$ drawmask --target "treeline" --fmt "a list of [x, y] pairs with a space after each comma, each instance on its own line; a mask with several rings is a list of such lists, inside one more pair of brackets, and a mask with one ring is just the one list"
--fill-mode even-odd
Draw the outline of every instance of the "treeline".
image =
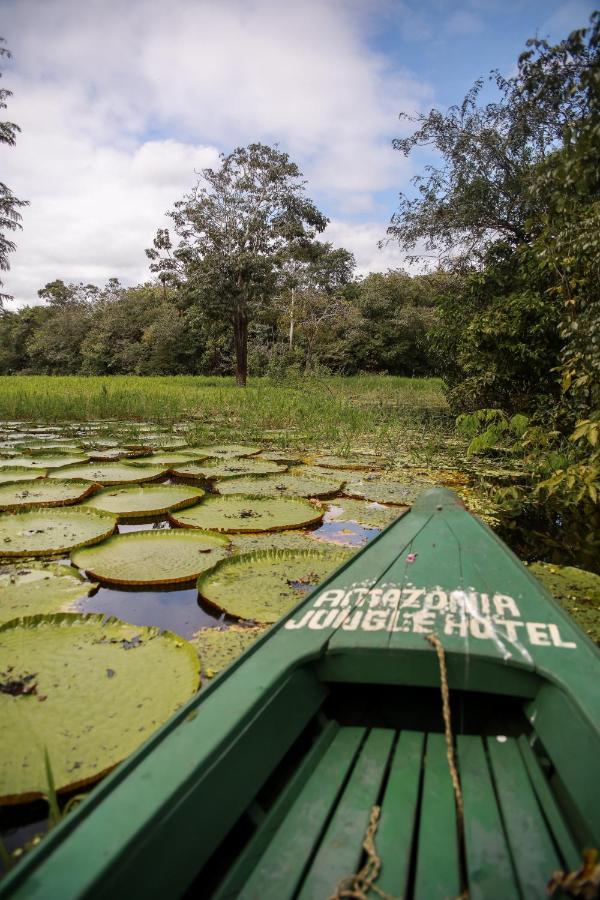
[[[43, 302], [0, 315], [0, 374], [108, 374], [171, 375], [179, 374], [230, 375], [233, 366], [234, 350], [231, 324], [206, 312], [189, 286], [177, 290], [158, 282], [123, 288], [117, 279], [110, 279], [104, 288], [55, 280], [37, 292]], [[250, 375], [276, 375], [319, 371], [346, 374], [373, 372], [412, 376], [433, 374], [434, 366], [428, 338], [436, 317], [436, 307], [441, 295], [452, 291], [457, 277], [438, 273], [413, 277], [400, 270], [371, 274], [362, 279], [353, 278], [351, 254], [326, 248], [331, 255], [344, 254], [344, 275], [340, 278], [338, 265], [329, 278], [322, 275], [320, 284], [298, 289], [284, 284], [270, 303], [257, 310], [249, 327], [248, 362]]]

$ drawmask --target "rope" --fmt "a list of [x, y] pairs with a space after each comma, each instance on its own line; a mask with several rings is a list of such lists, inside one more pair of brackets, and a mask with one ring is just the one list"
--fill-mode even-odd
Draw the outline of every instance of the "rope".
[[435, 648], [439, 662], [444, 724], [445, 728], [446, 754], [455, 797], [459, 842], [462, 846], [464, 835], [464, 809], [462, 793], [458, 772], [456, 767], [450, 709], [445, 652], [439, 637], [435, 634], [428, 634], [425, 639]]
[[392, 896], [382, 890], [374, 883], [379, 876], [381, 869], [381, 860], [377, 852], [374, 840], [381, 810], [378, 805], [373, 805], [370, 815], [369, 822], [362, 846], [367, 855], [365, 863], [358, 873], [344, 878], [339, 882], [334, 893], [327, 900], [342, 900], [346, 898], [350, 900], [368, 900], [368, 893], [372, 890], [383, 900], [395, 900]]

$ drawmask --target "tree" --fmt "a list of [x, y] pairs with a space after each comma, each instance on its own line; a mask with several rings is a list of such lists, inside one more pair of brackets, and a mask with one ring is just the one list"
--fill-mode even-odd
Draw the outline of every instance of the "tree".
[[562, 44], [550, 54], [547, 43], [537, 40], [528, 41], [528, 51], [520, 56], [518, 74], [508, 80], [496, 71], [490, 74], [499, 98], [484, 105], [479, 100], [486, 81], [479, 78], [460, 104], [450, 107], [445, 113], [435, 109], [412, 118], [402, 112], [400, 117], [418, 126], [409, 137], [396, 139], [392, 145], [406, 156], [419, 147], [432, 148], [441, 158], [441, 163], [426, 166], [425, 173], [412, 179], [417, 196], [401, 194], [399, 208], [392, 218], [387, 235], [412, 253], [421, 245], [439, 261], [452, 265], [483, 265], [486, 252], [499, 241], [514, 249], [528, 241], [544, 201], [529, 191], [535, 169], [562, 141], [565, 127], [585, 120], [589, 114], [589, 102], [581, 86], [586, 72], [597, 66], [597, 50], [583, 39], [580, 31], [578, 40]]
[[245, 148], [239, 147], [227, 156], [222, 154], [220, 169], [205, 168], [192, 192], [177, 202], [171, 214], [179, 240], [178, 246], [172, 251], [169, 236], [158, 236], [153, 250], [147, 251], [164, 285], [185, 272], [184, 292], [193, 295], [213, 318], [229, 320], [233, 330], [237, 384], [243, 386], [247, 378], [248, 324], [273, 296], [277, 286], [277, 272], [284, 254], [310, 243], [318, 232], [323, 231], [328, 221], [305, 195], [305, 183], [296, 164], [276, 148], [254, 143]]
[[[0, 181], [0, 271], [6, 271], [10, 268], [8, 258], [8, 254], [16, 249], [15, 243], [7, 236], [7, 232], [13, 232], [21, 228], [21, 215], [18, 210], [24, 206], [28, 205], [28, 201], [19, 200], [4, 183]], [[14, 147], [16, 141], [16, 136], [20, 131], [19, 125], [8, 121], [0, 121], [0, 144], [7, 144]], [[12, 91], [5, 89], [0, 89], [0, 110], [7, 108], [6, 100], [12, 95]], [[5, 43], [4, 38], [0, 38], [0, 57], [11, 58], [11, 52], [1, 45]], [[5, 299], [12, 299], [11, 295], [4, 293], [0, 291], [0, 307]], [[4, 283], [0, 280], [0, 289]]]
[[[284, 255], [279, 274], [280, 287], [276, 305], [280, 316], [287, 316], [289, 322], [288, 337], [288, 350], [293, 351], [295, 331], [298, 324], [302, 324], [302, 314], [298, 312], [304, 298], [307, 302], [307, 308], [320, 307], [319, 318], [322, 322], [334, 319], [340, 306], [341, 297], [333, 297], [350, 283], [355, 267], [355, 259], [352, 253], [342, 248], [334, 249], [332, 245], [315, 240], [299, 247], [292, 247], [290, 252]], [[322, 300], [315, 303], [315, 298], [322, 295]]]

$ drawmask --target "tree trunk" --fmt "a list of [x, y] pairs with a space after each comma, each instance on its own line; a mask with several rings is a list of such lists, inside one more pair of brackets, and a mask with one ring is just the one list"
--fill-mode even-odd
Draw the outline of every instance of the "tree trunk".
[[245, 387], [247, 380], [247, 345], [248, 323], [247, 314], [244, 307], [239, 307], [235, 310], [233, 320], [235, 357], [236, 361], [236, 385]]
[[290, 324], [289, 329], [289, 350], [292, 351], [293, 350], [294, 330], [294, 311], [295, 299], [294, 288], [292, 288], [291, 291]]

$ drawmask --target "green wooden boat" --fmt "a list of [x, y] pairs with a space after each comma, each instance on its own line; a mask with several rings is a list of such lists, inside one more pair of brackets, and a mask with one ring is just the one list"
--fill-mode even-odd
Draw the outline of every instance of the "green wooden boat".
[[[431, 900], [438, 898], [542, 898], [554, 872], [572, 873], [580, 867], [583, 850], [600, 846], [600, 711], [598, 650], [513, 554], [448, 491], [434, 489], [329, 578], [174, 717], [116, 771], [3, 881], [0, 896], [26, 898], [235, 898], [321, 900], [342, 895], [350, 877], [367, 862], [363, 877], [387, 895]], [[440, 659], [427, 637], [434, 633], [439, 637], [447, 670], [452, 734], [465, 814], [459, 819], [445, 740]]]

